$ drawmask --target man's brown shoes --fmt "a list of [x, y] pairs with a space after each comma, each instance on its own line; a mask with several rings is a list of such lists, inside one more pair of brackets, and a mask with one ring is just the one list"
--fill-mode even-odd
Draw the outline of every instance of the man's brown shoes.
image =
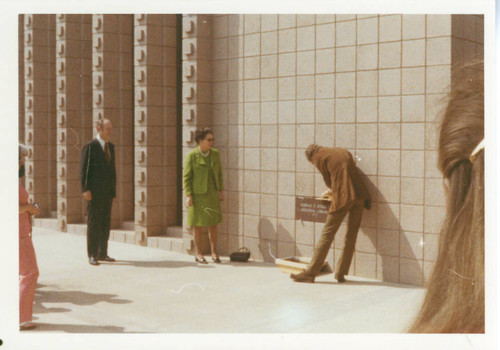
[[307, 274], [304, 272], [300, 272], [302, 273], [295, 274], [291, 274], [290, 276], [295, 282], [314, 283], [315, 277], [315, 276]]

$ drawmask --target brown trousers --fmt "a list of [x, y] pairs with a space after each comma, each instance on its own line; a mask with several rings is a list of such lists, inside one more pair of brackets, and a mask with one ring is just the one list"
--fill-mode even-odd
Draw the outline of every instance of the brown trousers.
[[336, 268], [335, 276], [343, 276], [348, 274], [354, 251], [358, 232], [362, 217], [362, 213], [364, 206], [364, 199], [358, 199], [349, 206], [328, 214], [325, 224], [322, 231], [321, 236], [318, 242], [311, 262], [306, 269], [305, 273], [310, 275], [317, 276], [322, 267], [335, 236], [345, 216], [349, 213], [347, 232], [345, 238], [344, 247]]

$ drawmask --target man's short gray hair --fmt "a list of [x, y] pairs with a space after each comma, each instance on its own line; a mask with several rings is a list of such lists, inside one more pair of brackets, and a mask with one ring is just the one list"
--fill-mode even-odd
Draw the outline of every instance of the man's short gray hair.
[[307, 156], [308, 161], [311, 161], [314, 154], [320, 150], [321, 146], [319, 146], [316, 144], [312, 144], [308, 146], [305, 152], [306, 158]]

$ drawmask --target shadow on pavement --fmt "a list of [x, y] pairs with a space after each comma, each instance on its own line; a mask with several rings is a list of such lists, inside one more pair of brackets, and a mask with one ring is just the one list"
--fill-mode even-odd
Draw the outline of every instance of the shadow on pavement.
[[277, 265], [267, 262], [247, 261], [249, 262], [235, 262], [223, 260], [222, 263], [224, 265], [228, 265], [240, 267], [272, 267], [277, 268]]
[[[117, 260], [114, 262], [109, 264], [110, 265], [121, 265], [138, 267], [153, 268], [172, 268], [195, 267], [214, 267], [209, 265], [202, 265], [195, 262], [175, 261], [171, 260], [157, 261], [144, 261], [122, 260]], [[105, 263], [103, 264], [109, 265], [107, 264], [109, 263]]]
[[67, 324], [56, 324], [40, 323], [36, 323], [37, 327], [29, 332], [45, 332], [50, 331], [54, 332], [77, 333], [124, 333], [124, 328], [115, 326], [97, 326], [89, 325]]
[[342, 285], [356, 285], [375, 286], [386, 287], [406, 289], [422, 289], [422, 287], [420, 286], [406, 285], [394, 283], [385, 282], [381, 281], [364, 281], [348, 280], [346, 277], [346, 281], [342, 283], [338, 283], [337, 281], [317, 281], [317, 280], [313, 283], [317, 284], [321, 284]]

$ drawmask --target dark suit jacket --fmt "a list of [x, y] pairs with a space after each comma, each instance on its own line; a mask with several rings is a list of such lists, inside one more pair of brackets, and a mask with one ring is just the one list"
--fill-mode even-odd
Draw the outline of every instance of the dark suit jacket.
[[101, 145], [97, 139], [94, 139], [86, 144], [83, 149], [80, 164], [80, 176], [82, 193], [90, 190], [93, 198], [116, 198], [116, 181], [115, 158], [114, 145], [108, 141], [108, 145], [111, 158], [109, 164], [104, 151]]
[[325, 183], [332, 191], [332, 202], [328, 212], [332, 212], [341, 209], [350, 204], [357, 199], [365, 199], [365, 208], [369, 209], [371, 197], [367, 188], [362, 178], [350, 152], [342, 148], [332, 148], [322, 147], [312, 156], [312, 162], [317, 168], [323, 176]]

